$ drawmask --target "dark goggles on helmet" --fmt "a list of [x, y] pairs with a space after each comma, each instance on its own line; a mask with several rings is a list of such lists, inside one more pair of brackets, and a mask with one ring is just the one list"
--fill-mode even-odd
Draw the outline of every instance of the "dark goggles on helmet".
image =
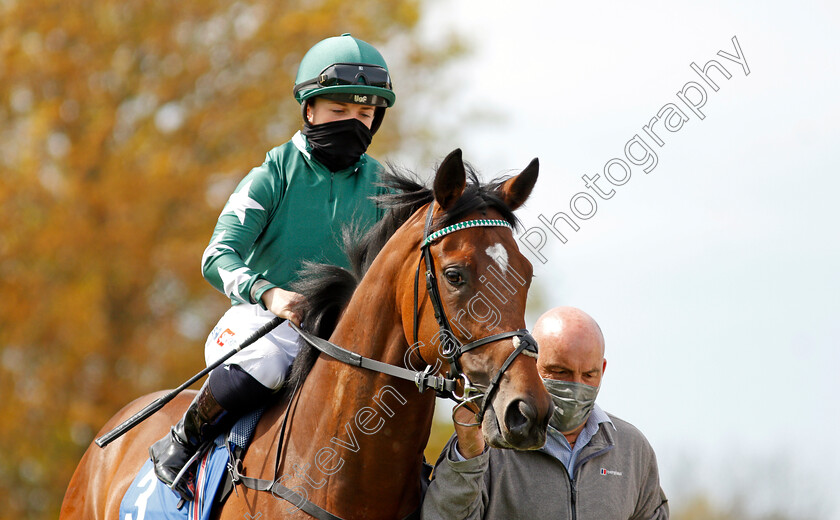
[[386, 69], [382, 67], [368, 64], [352, 63], [337, 63], [329, 66], [322, 71], [318, 77], [302, 82], [294, 87], [295, 93], [307, 86], [316, 84], [325, 87], [352, 85], [360, 85], [377, 87], [392, 90], [390, 75]]

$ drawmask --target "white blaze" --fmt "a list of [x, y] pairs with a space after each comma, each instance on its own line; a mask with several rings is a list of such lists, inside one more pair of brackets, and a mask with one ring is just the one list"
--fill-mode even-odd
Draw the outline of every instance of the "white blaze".
[[508, 253], [504, 247], [501, 243], [497, 243], [492, 246], [488, 247], [485, 252], [490, 257], [494, 259], [497, 264], [501, 269], [502, 272], [506, 271], [508, 266]]

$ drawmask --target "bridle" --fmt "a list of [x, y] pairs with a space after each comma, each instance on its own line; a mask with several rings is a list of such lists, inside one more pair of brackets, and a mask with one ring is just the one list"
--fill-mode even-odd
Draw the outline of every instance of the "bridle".
[[[474, 227], [512, 227], [507, 221], [496, 219], [482, 219], [463, 221], [431, 233], [434, 200], [429, 205], [424, 228], [424, 240], [421, 245], [422, 265], [419, 261], [415, 275], [414, 294], [413, 338], [414, 345], [418, 345], [419, 312], [418, 307], [418, 291], [420, 267], [425, 264], [426, 287], [436, 320], [439, 326], [443, 349], [439, 352], [446, 357], [450, 365], [447, 380], [456, 381], [461, 378], [463, 385], [463, 391], [460, 397], [453, 391], [437, 391], [438, 396], [450, 398], [458, 403], [453, 410], [453, 418], [456, 409], [481, 399], [479, 409], [476, 415], [477, 423], [470, 424], [458, 423], [467, 426], [480, 424], [504, 373], [518, 355], [523, 353], [533, 357], [538, 356], [537, 343], [526, 328], [498, 333], [464, 344], [457, 339], [444, 310], [435, 273], [434, 260], [430, 250], [431, 244], [436, 240], [450, 233]], [[472, 383], [462, 369], [460, 359], [463, 354], [484, 345], [511, 337], [515, 338], [514, 349], [483, 391]], [[430, 371], [433, 367], [423, 360], [427, 366], [426, 370]]]
[[[417, 351], [426, 368], [422, 371], [414, 371], [365, 357], [309, 333], [290, 322], [293, 329], [297, 331], [304, 340], [317, 349], [341, 362], [413, 381], [421, 393], [428, 389], [434, 390], [438, 396], [453, 399], [457, 404], [452, 414], [460, 407], [481, 400], [476, 417], [480, 424], [504, 373], [520, 353], [537, 358], [537, 344], [527, 329], [496, 333], [465, 344], [461, 343], [454, 333], [444, 310], [435, 273], [434, 260], [430, 250], [431, 244], [446, 235], [461, 230], [476, 227], [512, 227], [507, 221], [496, 219], [478, 219], [459, 222], [434, 232], [431, 232], [434, 200], [429, 205], [423, 233], [424, 240], [421, 244], [421, 258], [415, 274], [413, 332], [414, 345], [418, 345], [419, 314], [418, 303], [419, 274], [421, 265], [425, 265], [426, 287], [443, 342], [444, 349], [439, 352], [446, 357], [450, 365], [447, 376], [438, 376], [435, 372], [436, 367], [423, 360], [422, 355]], [[514, 350], [486, 386], [473, 384], [461, 368], [460, 359], [463, 354], [481, 346], [508, 338], [514, 338]], [[463, 392], [458, 396], [456, 390], [459, 383], [463, 385]]]
[[[413, 381], [421, 393], [428, 389], [434, 390], [438, 396], [450, 398], [458, 403], [453, 410], [453, 421], [456, 409], [481, 399], [476, 425], [480, 423], [503, 374], [519, 354], [537, 357], [537, 343], [526, 329], [497, 333], [463, 345], [454, 334], [444, 311], [435, 274], [434, 263], [430, 248], [432, 242], [452, 232], [473, 227], [512, 227], [509, 223], [503, 220], [478, 219], [461, 222], [432, 233], [431, 229], [434, 201], [429, 205], [424, 231], [424, 240], [421, 245], [422, 261], [426, 268], [426, 284], [435, 317], [440, 327], [440, 335], [445, 341], [446, 349], [440, 352], [449, 360], [450, 368], [447, 376], [439, 376], [432, 372], [435, 367], [427, 363], [424, 371], [415, 371], [362, 356], [326, 340], [310, 334], [291, 322], [290, 326], [313, 347], [341, 362], [404, 379]], [[464, 353], [490, 343], [513, 337], [515, 348], [483, 391], [472, 384], [462, 369], [459, 360]], [[342, 520], [337, 516], [330, 513], [284, 485], [281, 479], [268, 480], [248, 477], [240, 473], [240, 460], [236, 459], [228, 465], [233, 485], [240, 483], [248, 488], [260, 491], [267, 491], [296, 505], [303, 511], [320, 520]], [[413, 329], [415, 346], [417, 342], [419, 324], [418, 297], [420, 261], [418, 267], [415, 277]], [[289, 414], [285, 413], [279, 436], [282, 444]], [[282, 450], [278, 447], [275, 464], [275, 477]], [[459, 382], [463, 382], [463, 392], [459, 397], [455, 391]], [[407, 517], [412, 519], [419, 517], [419, 508]]]

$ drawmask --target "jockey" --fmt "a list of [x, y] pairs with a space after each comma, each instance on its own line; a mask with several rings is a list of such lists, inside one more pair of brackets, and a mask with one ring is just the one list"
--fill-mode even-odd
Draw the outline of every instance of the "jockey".
[[[224, 314], [205, 342], [205, 356], [208, 366], [276, 315], [300, 325], [300, 316], [294, 311], [303, 296], [289, 290], [304, 262], [309, 261], [349, 267], [341, 245], [341, 227], [352, 221], [364, 232], [385, 214], [370, 198], [386, 191], [376, 185], [381, 165], [365, 153], [387, 110], [395, 101], [388, 68], [381, 54], [372, 46], [347, 34], [317, 42], [304, 56], [299, 67], [293, 92], [302, 109], [303, 127], [288, 142], [269, 151], [263, 164], [251, 170], [241, 181], [223, 209], [202, 259], [203, 277], [232, 300], [232, 307]], [[296, 332], [284, 323], [213, 370], [181, 420], [149, 450], [158, 478], [170, 486], [200, 445], [214, 438], [237, 418], [261, 406], [279, 390], [298, 351]], [[191, 500], [190, 478], [181, 478], [173, 488], [186, 500]]]

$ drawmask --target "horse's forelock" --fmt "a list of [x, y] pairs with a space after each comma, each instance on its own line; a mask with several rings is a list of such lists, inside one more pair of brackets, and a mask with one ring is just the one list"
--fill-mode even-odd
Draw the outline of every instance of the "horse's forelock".
[[516, 229], [519, 225], [519, 220], [504, 200], [498, 190], [508, 177], [500, 177], [485, 184], [481, 183], [476, 172], [467, 164], [467, 178], [468, 182], [463, 194], [447, 211], [436, 219], [435, 230], [440, 229], [464, 220], [467, 216], [475, 212], [485, 213], [489, 209], [496, 210], [504, 220]]

